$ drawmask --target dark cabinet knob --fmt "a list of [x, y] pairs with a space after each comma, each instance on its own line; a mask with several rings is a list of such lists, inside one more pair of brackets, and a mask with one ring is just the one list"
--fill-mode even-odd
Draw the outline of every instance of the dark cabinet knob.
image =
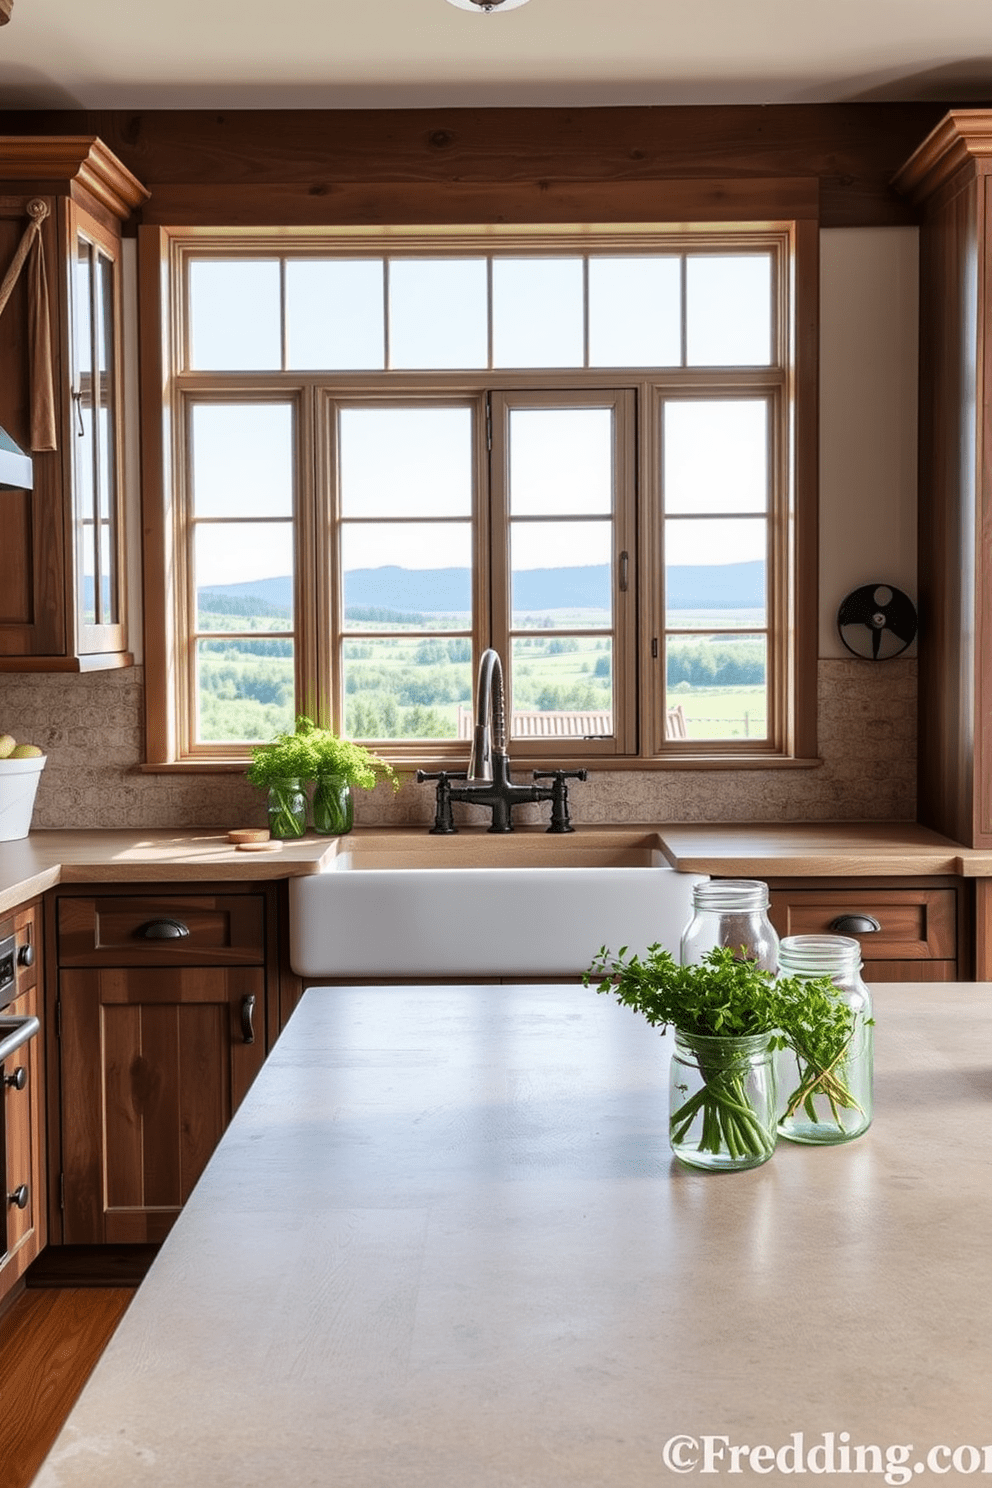
[[163, 918], [148, 922], [141, 926], [137, 933], [143, 938], [151, 940], [163, 940], [180, 939], [189, 937], [190, 931], [185, 924], [177, 920], [169, 918]]
[[18, 965], [28, 968], [34, 964], [35, 958], [34, 946], [30, 943], [25, 943], [19, 947], [17, 954], [17, 961]]
[[24, 1210], [27, 1206], [29, 1201], [29, 1190], [27, 1185], [21, 1184], [8, 1195], [8, 1201], [10, 1205], [20, 1210]]
[[18, 1066], [12, 1074], [4, 1076], [4, 1084], [18, 1091], [22, 1091], [26, 1088], [28, 1076], [27, 1068], [23, 1066]]
[[841, 915], [830, 922], [829, 929], [839, 934], [854, 936], [879, 932], [882, 928], [880, 922], [872, 916], [854, 913]]

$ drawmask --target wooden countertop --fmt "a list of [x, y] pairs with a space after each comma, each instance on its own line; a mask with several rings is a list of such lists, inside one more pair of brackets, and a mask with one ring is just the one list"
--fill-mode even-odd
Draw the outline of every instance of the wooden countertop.
[[20, 841], [0, 843], [0, 912], [6, 912], [60, 882], [187, 882], [217, 880], [270, 880], [320, 872], [340, 849], [351, 847], [375, 850], [432, 852], [462, 862], [483, 855], [497, 865], [506, 853], [534, 855], [534, 861], [577, 859], [585, 848], [659, 846], [674, 867], [687, 871], [750, 877], [910, 875], [931, 874], [992, 875], [992, 853], [971, 851], [927, 829], [910, 823], [823, 823], [775, 825], [742, 823], [729, 825], [687, 824], [582, 826], [569, 836], [551, 836], [541, 828], [522, 828], [506, 836], [490, 836], [484, 829], [462, 830], [453, 838], [431, 836], [425, 827], [360, 827], [346, 839], [308, 836], [265, 853], [239, 852], [219, 830], [41, 830]]
[[709, 1437], [717, 1474], [731, 1470], [730, 1447], [770, 1450], [754, 1460], [765, 1482], [794, 1481], [791, 1453], [814, 1454], [808, 1471], [879, 1483], [883, 1469], [858, 1471], [856, 1449], [873, 1446], [910, 1472], [884, 1482], [946, 1483], [952, 1449], [988, 1442], [988, 1238], [992, 1216], [987, 1161], [992, 1139], [992, 984], [915, 984], [876, 987], [876, 1116], [872, 1130], [850, 1145], [823, 1150], [781, 1143], [770, 1162], [745, 1174], [713, 1175], [681, 1169], [667, 1149], [666, 1040], [612, 1000], [580, 987], [520, 986], [314, 989], [307, 993], [237, 1115], [36, 1479], [36, 1488], [289, 1488], [332, 1481], [336, 1488], [660, 1488], [703, 1468]]
[[667, 824], [659, 829], [669, 862], [680, 870], [725, 876], [770, 877], [962, 874], [964, 857], [986, 857], [992, 865], [992, 854], [976, 854], [928, 828], [911, 823], [853, 823], [815, 822], [791, 824]]
[[276, 852], [250, 853], [236, 849], [221, 831], [127, 830], [59, 831], [34, 831], [24, 840], [0, 843], [0, 912], [5, 912], [61, 882], [151, 882], [229, 880], [269, 880], [320, 871], [322, 864], [336, 851], [336, 839], [312, 836], [282, 845]]

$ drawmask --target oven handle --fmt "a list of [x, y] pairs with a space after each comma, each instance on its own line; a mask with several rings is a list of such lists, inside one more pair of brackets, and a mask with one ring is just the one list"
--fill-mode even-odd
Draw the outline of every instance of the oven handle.
[[36, 1016], [0, 1017], [0, 1064], [4, 1063], [8, 1057], [39, 1032], [41, 1026]]

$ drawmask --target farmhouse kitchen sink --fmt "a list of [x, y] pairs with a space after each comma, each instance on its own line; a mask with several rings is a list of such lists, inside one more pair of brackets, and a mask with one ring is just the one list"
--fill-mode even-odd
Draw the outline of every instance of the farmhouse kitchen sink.
[[292, 969], [304, 977], [350, 978], [572, 976], [586, 971], [600, 945], [640, 950], [657, 941], [677, 953], [680, 935], [691, 914], [692, 888], [703, 876], [672, 870], [652, 834], [601, 841], [579, 833], [564, 837], [492, 837], [484, 834], [410, 840], [392, 846], [384, 835], [367, 845], [349, 838], [324, 872], [290, 881], [290, 945]]

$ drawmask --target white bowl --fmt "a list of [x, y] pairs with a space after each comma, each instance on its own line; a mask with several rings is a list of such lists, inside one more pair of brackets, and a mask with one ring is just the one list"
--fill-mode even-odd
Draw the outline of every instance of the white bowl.
[[29, 834], [35, 798], [40, 775], [47, 761], [46, 755], [12, 759], [0, 759], [0, 842], [26, 838]]

